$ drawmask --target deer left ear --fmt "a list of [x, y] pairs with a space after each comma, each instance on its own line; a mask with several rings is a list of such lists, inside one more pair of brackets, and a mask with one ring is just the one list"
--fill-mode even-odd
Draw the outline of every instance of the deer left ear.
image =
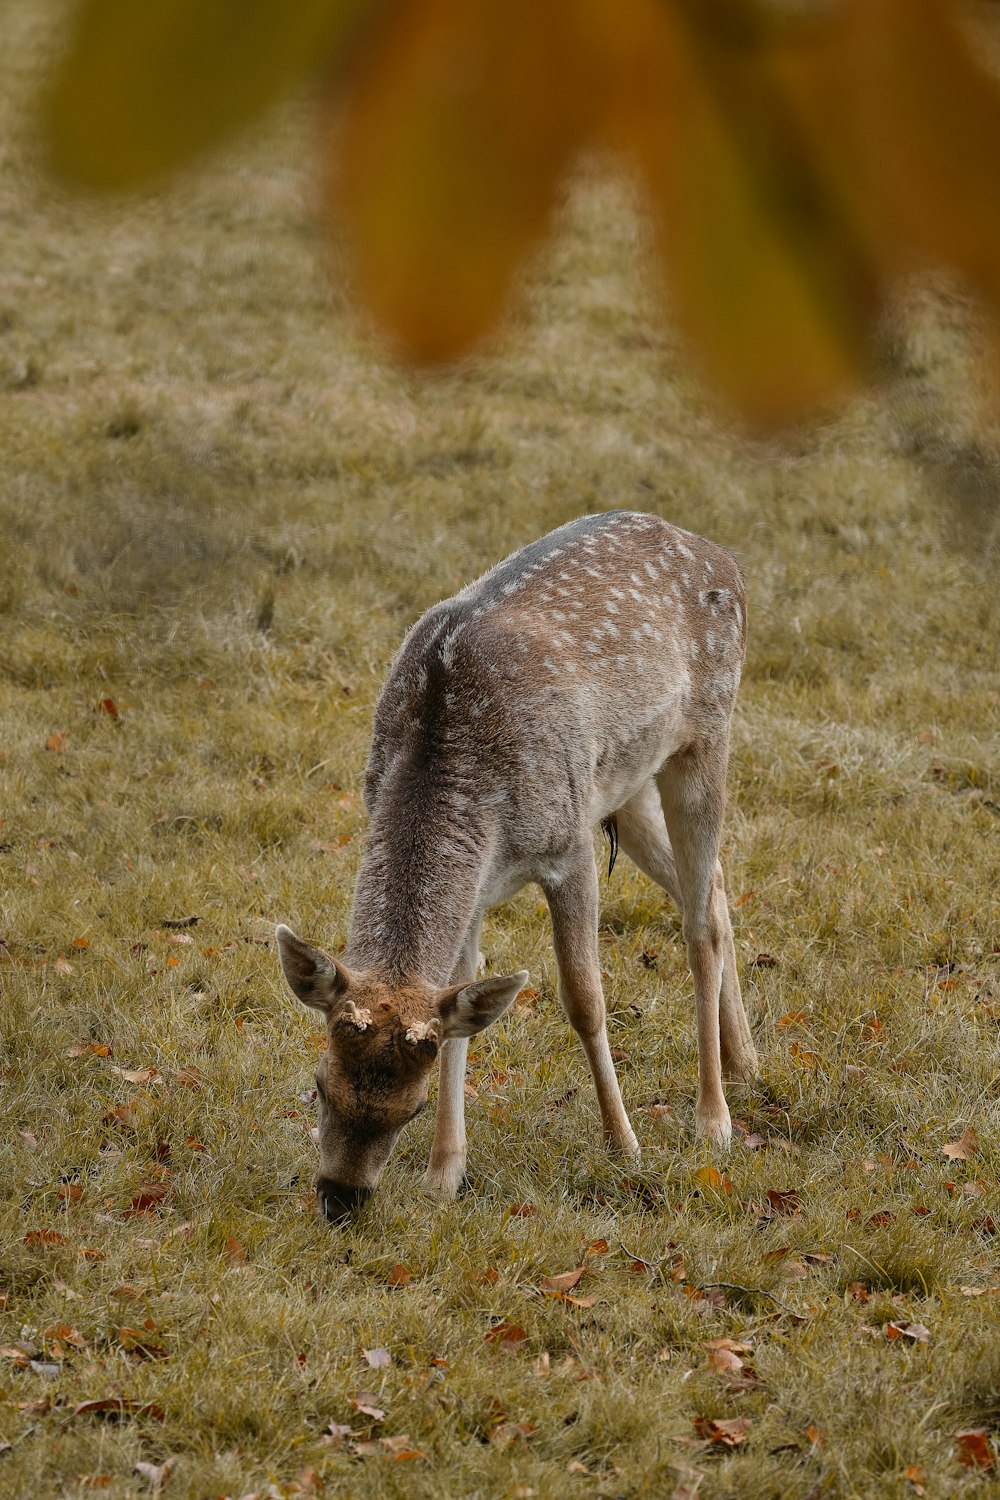
[[288, 926], [279, 923], [276, 932], [280, 961], [284, 975], [292, 991], [303, 1004], [329, 1015], [333, 1009], [343, 1004], [351, 979], [349, 971], [329, 955], [299, 938]]
[[439, 1003], [443, 1040], [476, 1035], [497, 1019], [510, 1005], [528, 980], [528, 971], [520, 971], [511, 975], [480, 980], [464, 985], [451, 987], [441, 992]]

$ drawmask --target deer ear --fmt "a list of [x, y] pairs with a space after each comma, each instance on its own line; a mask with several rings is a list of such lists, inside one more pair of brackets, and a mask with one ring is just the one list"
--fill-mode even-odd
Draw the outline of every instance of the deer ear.
[[482, 1031], [506, 1010], [529, 979], [527, 971], [519, 971], [511, 975], [480, 980], [460, 986], [454, 986], [442, 992], [439, 1004], [442, 1026], [442, 1039], [469, 1037]]
[[286, 925], [278, 924], [276, 932], [280, 961], [284, 975], [292, 991], [302, 1003], [329, 1015], [332, 1009], [342, 1002], [351, 980], [349, 971], [326, 953], [303, 941]]

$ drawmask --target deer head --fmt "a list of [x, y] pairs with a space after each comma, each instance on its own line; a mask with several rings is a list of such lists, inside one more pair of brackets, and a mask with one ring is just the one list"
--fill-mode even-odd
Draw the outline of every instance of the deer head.
[[330, 1220], [340, 1220], [367, 1201], [404, 1126], [426, 1106], [431, 1070], [444, 1040], [477, 1034], [505, 1011], [527, 980], [526, 972], [446, 987], [386, 982], [373, 971], [352, 972], [343, 963], [297, 937], [286, 925], [276, 927], [281, 969], [292, 991], [302, 1003], [323, 1013], [327, 1024], [327, 1048], [316, 1075], [320, 1166], [317, 1182], [319, 1209]]

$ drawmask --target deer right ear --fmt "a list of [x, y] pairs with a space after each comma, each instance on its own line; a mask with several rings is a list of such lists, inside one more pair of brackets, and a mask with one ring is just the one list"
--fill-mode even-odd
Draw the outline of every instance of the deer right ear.
[[477, 1034], [497, 1019], [510, 1005], [527, 982], [529, 976], [526, 970], [511, 975], [485, 979], [451, 987], [441, 992], [439, 1002], [443, 1039], [469, 1037]]
[[302, 1003], [329, 1015], [333, 1008], [340, 1005], [349, 985], [351, 977], [349, 971], [326, 953], [303, 941], [286, 925], [278, 924], [276, 932], [280, 961], [284, 975], [292, 991]]

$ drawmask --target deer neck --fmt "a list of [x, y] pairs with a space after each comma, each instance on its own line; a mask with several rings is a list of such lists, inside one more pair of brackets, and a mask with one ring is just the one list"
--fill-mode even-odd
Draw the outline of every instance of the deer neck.
[[437, 986], [450, 982], [467, 932], [477, 910], [493, 839], [488, 817], [475, 798], [443, 776], [409, 762], [387, 777], [372, 815], [367, 844], [357, 884], [350, 936], [344, 958], [349, 967], [373, 969], [400, 979], [419, 979]]

